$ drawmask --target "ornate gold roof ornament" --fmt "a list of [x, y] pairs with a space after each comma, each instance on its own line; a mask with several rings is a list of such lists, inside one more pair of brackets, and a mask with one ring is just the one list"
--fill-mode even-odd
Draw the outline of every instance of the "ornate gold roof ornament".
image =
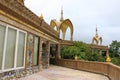
[[26, 0], [17, 0], [23, 5], [24, 5], [24, 1]]
[[[99, 37], [98, 33], [97, 24], [96, 26], [96, 34], [93, 38], [92, 40], [92, 44], [94, 44], [98, 45], [99, 43], [100, 40], [100, 45], [102, 45], [102, 37]], [[95, 44], [94, 42], [95, 40]]]
[[111, 62], [111, 58], [110, 58], [108, 50], [107, 51], [106, 55], [107, 59], [106, 57], [106, 62]]
[[40, 18], [41, 19], [43, 19], [43, 15], [41, 13]]
[[96, 26], [96, 38], [98, 36], [98, 32], [97, 25]]
[[64, 21], [63, 14], [63, 8], [61, 8], [61, 16], [60, 20], [61, 22]]
[[63, 9], [61, 9], [61, 14], [60, 21], [54, 20], [56, 19], [51, 20], [50, 25], [54, 30], [55, 26], [57, 30], [57, 33], [58, 31], [60, 36], [60, 29], [62, 32], [62, 40], [65, 40], [65, 36], [67, 35], [65, 35], [68, 28], [70, 28], [70, 39], [72, 42], [73, 38], [73, 25], [71, 21], [69, 20], [71, 19], [65, 19], [64, 21], [63, 14]]

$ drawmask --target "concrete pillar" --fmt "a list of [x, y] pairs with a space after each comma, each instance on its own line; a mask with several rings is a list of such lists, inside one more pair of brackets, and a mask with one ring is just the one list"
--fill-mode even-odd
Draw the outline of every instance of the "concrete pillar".
[[42, 58], [41, 60], [42, 54], [42, 38], [40, 36], [39, 43], [39, 53], [38, 64], [38, 68], [39, 72], [42, 66]]
[[73, 41], [73, 37], [72, 34], [70, 40]]
[[59, 59], [61, 57], [60, 52], [60, 44], [57, 44], [56, 47], [57, 52], [56, 53], [56, 58]]
[[65, 40], [65, 32], [63, 32], [62, 35], [62, 39]]
[[28, 57], [28, 35], [27, 33], [26, 45], [26, 51], [25, 64], [25, 72], [27, 75], [27, 69]]
[[73, 41], [73, 35], [71, 31], [71, 36], [70, 40]]
[[48, 60], [48, 68], [49, 66], [50, 62], [49, 64], [50, 58], [50, 41], [47, 41], [46, 44], [46, 49]]

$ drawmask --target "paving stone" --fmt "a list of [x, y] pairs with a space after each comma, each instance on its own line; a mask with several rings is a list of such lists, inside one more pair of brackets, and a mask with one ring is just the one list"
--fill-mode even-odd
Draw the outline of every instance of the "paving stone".
[[107, 77], [99, 74], [96, 74], [88, 72], [81, 71], [67, 68], [63, 67], [55, 66], [51, 65], [48, 69], [45, 69], [40, 72], [27, 76], [19, 79], [20, 80], [109, 80]]

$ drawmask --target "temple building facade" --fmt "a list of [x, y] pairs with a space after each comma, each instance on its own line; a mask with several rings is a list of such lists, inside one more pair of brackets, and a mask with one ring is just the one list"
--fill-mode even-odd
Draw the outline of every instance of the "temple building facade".
[[45, 22], [43, 16], [40, 16], [40, 17], [36, 15], [31, 11], [27, 8], [26, 8], [24, 4], [24, 0], [0, 0], [0, 79], [6, 80], [7, 79], [9, 80], [13, 78], [17, 78], [26, 75], [28, 75], [41, 70], [42, 69], [49, 67], [50, 49], [53, 46], [51, 45], [55, 45], [56, 55], [56, 57], [58, 57], [60, 53], [60, 44], [61, 40], [59, 37], [59, 32], [58, 32], [51, 28], [51, 26]]
[[[63, 16], [63, 10], [61, 10], [61, 16], [60, 21], [54, 20], [56, 19], [51, 20], [50, 25], [49, 24], [45, 22], [44, 17], [41, 15], [40, 17], [36, 15], [31, 11], [27, 8], [26, 8], [24, 4], [24, 0], [0, 0], [0, 79], [5, 80], [9, 80], [14, 79], [37, 72], [43, 69], [48, 68], [50, 63], [49, 64], [50, 57], [54, 51], [55, 53], [55, 57], [58, 58], [60, 57], [60, 46], [65, 45], [69, 45], [67, 46], [73, 45], [73, 30], [74, 32], [72, 21], [71, 23], [70, 19], [64, 19]], [[66, 31], [69, 27], [70, 29], [70, 39], [69, 41], [65, 40]], [[93, 48], [98, 48], [102, 46], [93, 47], [97, 45], [90, 44], [90, 47]], [[93, 42], [96, 41], [96, 44], [98, 38], [94, 37]], [[60, 31], [62, 31], [62, 39], [60, 39]], [[101, 49], [107, 49], [106, 47], [102, 47]], [[53, 29], [56, 27], [56, 30]]]

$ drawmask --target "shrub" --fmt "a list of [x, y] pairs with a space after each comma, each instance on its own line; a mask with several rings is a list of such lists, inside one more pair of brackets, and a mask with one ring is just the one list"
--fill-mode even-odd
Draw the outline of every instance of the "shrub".
[[115, 64], [119, 66], [120, 66], [120, 57], [114, 57], [112, 58], [111, 59], [113, 64]]

